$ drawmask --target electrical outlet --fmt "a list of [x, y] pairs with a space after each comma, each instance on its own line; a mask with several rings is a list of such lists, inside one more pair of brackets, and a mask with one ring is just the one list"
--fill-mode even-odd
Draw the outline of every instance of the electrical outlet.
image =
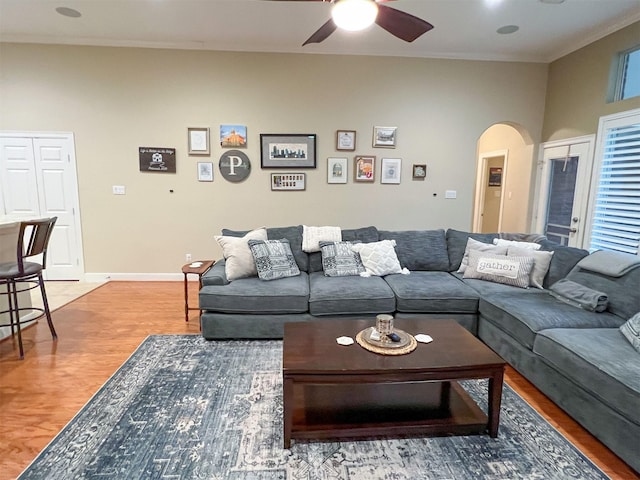
[[112, 185], [112, 191], [114, 195], [125, 195], [126, 193], [126, 191], [125, 186], [118, 185], [114, 185], [113, 187]]
[[192, 255], [189, 253], [188, 253], [185, 255], [185, 259], [187, 262], [191, 262], [192, 260]]

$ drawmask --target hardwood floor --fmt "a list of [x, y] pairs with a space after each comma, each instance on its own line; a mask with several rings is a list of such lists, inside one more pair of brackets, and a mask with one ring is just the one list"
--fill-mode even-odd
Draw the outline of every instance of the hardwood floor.
[[[17, 345], [10, 339], [0, 342], [0, 480], [15, 478], [80, 409], [149, 334], [199, 334], [197, 311], [192, 311], [190, 323], [184, 322], [183, 286], [182, 282], [110, 282], [54, 312], [53, 319], [59, 338], [56, 343], [52, 340], [45, 321], [23, 332], [25, 360], [19, 361], [17, 351]], [[567, 438], [613, 479], [636, 479], [640, 478], [621, 460], [572, 420], [514, 370], [508, 369], [505, 379], [510, 385]], [[197, 282], [190, 282], [190, 297], [194, 306], [197, 301]]]

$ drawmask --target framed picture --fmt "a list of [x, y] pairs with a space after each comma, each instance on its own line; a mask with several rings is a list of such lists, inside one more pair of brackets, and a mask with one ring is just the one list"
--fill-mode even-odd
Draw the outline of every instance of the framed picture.
[[412, 173], [412, 178], [415, 180], [424, 180], [426, 177], [426, 164], [413, 164]]
[[387, 127], [375, 126], [373, 134], [373, 147], [395, 148], [396, 142], [397, 127]]
[[327, 182], [330, 184], [347, 184], [347, 165], [348, 161], [347, 158], [327, 158]]
[[247, 127], [242, 125], [220, 125], [220, 145], [224, 148], [246, 148], [247, 144]]
[[198, 162], [198, 181], [205, 182], [213, 182], [213, 163], [209, 162]]
[[188, 128], [188, 155], [210, 155], [209, 142], [209, 128]]
[[359, 182], [374, 182], [375, 170], [375, 156], [356, 156], [354, 160], [354, 181]]
[[383, 158], [381, 162], [381, 173], [380, 182], [383, 184], [400, 184], [401, 174], [401, 166], [402, 162], [401, 159], [395, 158]]
[[494, 186], [498, 187], [502, 186], [502, 173], [503, 169], [500, 167], [493, 167], [489, 168], [489, 175], [488, 186]]
[[306, 186], [306, 173], [271, 173], [271, 191], [282, 191], [305, 190]]
[[352, 130], [338, 130], [336, 134], [336, 150], [341, 151], [355, 151], [356, 145], [356, 131]]
[[316, 168], [316, 134], [261, 134], [261, 168]]

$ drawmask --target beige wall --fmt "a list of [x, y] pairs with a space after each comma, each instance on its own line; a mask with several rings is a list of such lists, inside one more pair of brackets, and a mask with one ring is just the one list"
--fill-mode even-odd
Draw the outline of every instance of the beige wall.
[[542, 141], [551, 141], [597, 133], [599, 117], [640, 107], [640, 96], [617, 102], [607, 103], [607, 99], [613, 59], [617, 53], [638, 45], [640, 41], [640, 21], [631, 25], [562, 58], [550, 64]]
[[505, 195], [503, 206], [502, 231], [511, 232], [526, 232], [530, 231], [532, 203], [533, 196], [531, 183], [535, 180], [534, 169], [536, 164], [534, 155], [535, 145], [527, 143], [519, 131], [510, 125], [499, 124], [491, 127], [483, 134], [478, 143], [478, 150], [481, 155], [499, 150], [508, 150], [508, 159], [506, 173], [504, 177], [505, 187]]
[[[539, 64], [401, 58], [182, 51], [147, 49], [1, 44], [0, 130], [37, 131], [69, 131], [75, 134], [86, 272], [177, 272], [187, 252], [195, 258], [216, 258], [221, 254], [213, 238], [224, 227], [240, 229], [297, 224], [339, 225], [345, 228], [372, 225], [387, 229], [471, 228], [478, 137], [490, 126], [503, 120], [517, 123], [529, 132], [536, 143], [540, 138], [548, 66]], [[307, 187], [305, 192], [270, 192], [268, 170], [260, 170], [259, 133], [316, 133], [318, 137], [318, 168], [307, 170]], [[352, 179], [353, 153], [335, 152], [336, 129], [357, 129], [357, 154], [376, 155], [378, 170], [382, 156], [403, 159], [401, 185], [380, 185], [377, 171], [375, 184], [354, 184]], [[252, 173], [244, 183], [232, 184], [222, 178], [217, 167], [222, 150], [216, 143], [220, 123], [240, 123], [248, 126], [248, 155], [252, 163]], [[212, 155], [204, 159], [215, 163], [214, 183], [198, 183], [195, 164], [204, 158], [187, 156], [187, 130], [191, 126], [212, 128]], [[177, 174], [139, 173], [137, 151], [140, 146], [177, 148]], [[349, 157], [349, 182], [345, 185], [327, 185], [326, 158], [332, 155]], [[397, 149], [371, 148], [373, 125], [398, 126]], [[411, 181], [412, 163], [427, 163], [427, 180]], [[111, 185], [126, 185], [127, 195], [114, 197]], [[444, 199], [445, 190], [457, 190], [457, 200]]]

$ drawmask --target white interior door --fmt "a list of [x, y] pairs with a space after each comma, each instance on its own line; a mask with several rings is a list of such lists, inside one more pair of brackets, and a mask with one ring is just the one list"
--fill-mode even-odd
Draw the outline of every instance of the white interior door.
[[4, 214], [17, 218], [58, 217], [50, 240], [45, 278], [52, 280], [74, 280], [81, 279], [84, 273], [80, 227], [79, 206], [72, 134], [52, 134], [37, 136], [0, 136], [0, 173], [4, 210]]
[[541, 164], [540, 191], [537, 213], [537, 230], [545, 234], [551, 240], [564, 245], [582, 248], [584, 243], [584, 237], [587, 213], [589, 185], [593, 160], [593, 136], [590, 137], [543, 144]]

